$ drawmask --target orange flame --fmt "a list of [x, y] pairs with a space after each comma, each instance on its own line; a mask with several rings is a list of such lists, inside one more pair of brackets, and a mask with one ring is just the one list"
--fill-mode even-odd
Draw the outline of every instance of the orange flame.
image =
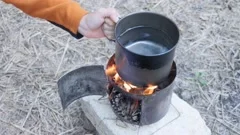
[[150, 85], [144, 90], [143, 95], [149, 95], [153, 93], [154, 91], [158, 86], [154, 85], [156, 86]]
[[106, 71], [105, 70], [106, 75], [111, 76], [111, 77], [115, 75], [117, 73], [116, 70], [116, 66], [113, 64], [112, 66], [108, 67]]
[[127, 92], [130, 92], [131, 89], [136, 88], [138, 87], [124, 81], [124, 84], [123, 85]]
[[[148, 87], [144, 89], [145, 88], [140, 89], [142, 88], [139, 88], [136, 86], [121, 79], [121, 78], [117, 72], [116, 70], [116, 66], [114, 64], [112, 65], [106, 69], [106, 75], [112, 77], [116, 84], [121, 87], [128, 92], [131, 92], [133, 89], [133, 91], [137, 89], [136, 88], [139, 90], [142, 90], [143, 91], [142, 94], [145, 95], [149, 95], [153, 94], [154, 90], [159, 86], [153, 85], [148, 85]], [[142, 92], [137, 92], [140, 93]]]

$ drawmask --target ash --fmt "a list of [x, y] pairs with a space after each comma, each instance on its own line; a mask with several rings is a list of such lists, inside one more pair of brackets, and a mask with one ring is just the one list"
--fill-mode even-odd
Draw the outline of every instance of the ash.
[[109, 95], [111, 105], [113, 110], [118, 117], [122, 120], [130, 123], [139, 125], [140, 121], [141, 111], [141, 102], [140, 100], [136, 100], [128, 97], [119, 92], [113, 87], [111, 90], [111, 92], [110, 97]]

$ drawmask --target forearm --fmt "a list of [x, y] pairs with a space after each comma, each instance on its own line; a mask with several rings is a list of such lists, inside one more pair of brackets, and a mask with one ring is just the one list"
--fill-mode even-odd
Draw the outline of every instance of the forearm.
[[78, 28], [80, 21], [81, 20], [83, 16], [87, 14], [87, 11], [80, 7], [78, 3], [71, 0], [2, 0], [5, 2], [9, 4], [11, 4], [18, 8], [27, 14], [31, 16], [36, 17], [47, 20], [60, 27], [68, 31], [72, 34], [78, 35]]

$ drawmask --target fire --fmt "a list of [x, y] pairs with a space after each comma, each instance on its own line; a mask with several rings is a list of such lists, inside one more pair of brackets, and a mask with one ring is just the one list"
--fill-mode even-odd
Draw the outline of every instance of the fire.
[[141, 93], [143, 95], [149, 95], [153, 94], [154, 90], [159, 86], [153, 85], [148, 85], [148, 87], [146, 88], [139, 88], [136, 86], [121, 79], [121, 78], [117, 72], [116, 67], [117, 66], [113, 64], [113, 65], [107, 68], [105, 72], [107, 76], [110, 76], [114, 80], [116, 84], [128, 92], [135, 93]]
[[116, 70], [116, 66], [113, 64], [112, 66], [108, 67], [106, 71], [105, 70], [106, 74], [106, 75], [111, 76], [111, 77], [115, 75], [117, 73]]
[[158, 86], [149, 85], [145, 90], [144, 89], [143, 95], [149, 95], [153, 93], [154, 92], [154, 88], [155, 90]]
[[130, 92], [131, 89], [136, 88], [138, 87], [124, 81], [123, 85], [127, 92]]

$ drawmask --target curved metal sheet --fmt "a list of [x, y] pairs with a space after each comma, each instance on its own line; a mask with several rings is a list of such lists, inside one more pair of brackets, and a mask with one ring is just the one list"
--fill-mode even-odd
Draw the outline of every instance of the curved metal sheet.
[[107, 86], [107, 79], [105, 73], [104, 67], [100, 65], [97, 65], [93, 66], [87, 66], [79, 68], [68, 73], [59, 79], [57, 83], [58, 85], [58, 91], [60, 96], [63, 109], [64, 109], [70, 104], [74, 101], [85, 96], [94, 95], [104, 95], [106, 94]]

